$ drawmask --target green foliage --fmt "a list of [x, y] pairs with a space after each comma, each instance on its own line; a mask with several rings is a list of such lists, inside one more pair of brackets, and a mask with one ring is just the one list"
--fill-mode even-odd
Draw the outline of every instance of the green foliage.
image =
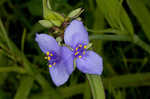
[[42, 0], [30, 0], [27, 4], [27, 6], [31, 14], [35, 16], [41, 16], [42, 14]]
[[136, 17], [143, 29], [145, 34], [150, 41], [150, 27], [149, 29], [150, 23], [150, 14], [148, 9], [145, 5], [141, 0], [127, 0], [128, 2], [129, 7], [130, 7], [132, 12]]
[[101, 81], [101, 78], [97, 75], [88, 75], [87, 73], [87, 77], [91, 86], [92, 93], [93, 95], [93, 99], [101, 99], [99, 98], [104, 99], [105, 99], [105, 94], [103, 90], [103, 85]]
[[[50, 0], [50, 3], [44, 0], [47, 6], [48, 7], [44, 8], [42, 4], [42, 0], [28, 0], [24, 1], [18, 0], [0, 0], [0, 70], [0, 88], [0, 99], [70, 99], [77, 99], [75, 98], [84, 99], [105, 99], [103, 98], [110, 99], [125, 99], [129, 98], [135, 99], [139, 98], [144, 99], [149, 99], [150, 83], [150, 69], [149, 64], [150, 56], [150, 47], [149, 43], [150, 39], [150, 5], [149, 0], [95, 0], [97, 1], [89, 0]], [[49, 29], [54, 25], [58, 27], [66, 20], [63, 18], [71, 17], [72, 20], [80, 15], [89, 33], [89, 38], [91, 42], [93, 49], [90, 44], [90, 49], [95, 51], [103, 57], [104, 65], [104, 70], [102, 76], [90, 75], [86, 75], [76, 70], [71, 76], [68, 82], [62, 86], [57, 88], [53, 84], [48, 70], [47, 63], [44, 59], [44, 56], [38, 47], [35, 41], [35, 36], [36, 32], [43, 33], [50, 33], [54, 30]], [[45, 9], [49, 9], [48, 14], [44, 14]], [[84, 8], [84, 12], [81, 15], [82, 9], [79, 8]], [[43, 20], [41, 21], [38, 23], [39, 20]]]
[[113, 28], [118, 28], [116, 29], [123, 31], [127, 31], [122, 33], [127, 33], [131, 35], [133, 35], [133, 28], [129, 18], [125, 10], [121, 4], [122, 3], [118, 1], [120, 0], [106, 0], [108, 1], [104, 0], [97, 0], [97, 3], [108, 22], [112, 27]]
[[24, 78], [23, 76], [20, 82], [19, 89], [18, 87], [17, 92], [14, 98], [15, 99], [27, 99], [33, 84], [33, 80], [34, 81], [32, 77], [28, 76], [25, 76]]

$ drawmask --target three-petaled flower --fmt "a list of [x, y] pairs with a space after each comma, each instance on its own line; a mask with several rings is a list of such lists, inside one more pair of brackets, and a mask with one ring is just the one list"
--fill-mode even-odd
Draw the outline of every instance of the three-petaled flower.
[[74, 60], [72, 60], [68, 61], [69, 57], [71, 53], [71, 52], [67, 47], [63, 47], [59, 46], [55, 39], [52, 37], [46, 34], [36, 34], [36, 40], [41, 50], [45, 53], [46, 57], [45, 57], [48, 61], [49, 71], [52, 79], [56, 86], [59, 86], [63, 84], [68, 80], [69, 76], [70, 75], [69, 70], [70, 66], [73, 67], [73, 63], [71, 62]]
[[85, 28], [82, 22], [77, 20], [73, 20], [66, 29], [64, 33], [64, 38], [65, 44], [71, 47], [72, 49], [71, 51], [69, 48], [62, 46], [64, 47], [59, 46], [54, 38], [46, 34], [37, 34], [36, 37], [36, 41], [37, 41], [39, 45], [41, 50], [46, 54], [46, 59], [48, 60], [49, 66], [50, 76], [51, 74], [52, 79], [56, 86], [59, 86], [65, 83], [68, 79], [70, 74], [73, 72], [74, 68], [73, 63], [74, 59], [76, 59], [76, 65], [78, 69], [84, 73], [101, 75], [103, 68], [103, 64], [102, 59], [99, 55], [94, 52], [89, 50], [88, 52], [87, 47], [87, 46], [89, 42], [88, 37], [88, 33]]
[[94, 52], [89, 50], [88, 52], [87, 47], [87, 46], [89, 42], [88, 37], [88, 33], [85, 28], [82, 22], [77, 20], [73, 20], [70, 24], [66, 29], [64, 33], [64, 38], [65, 44], [70, 46], [73, 50], [72, 55], [73, 59], [76, 58], [76, 65], [78, 69], [84, 73], [93, 74], [95, 74], [100, 75], [102, 72], [103, 68], [103, 64], [102, 59], [99, 55]]

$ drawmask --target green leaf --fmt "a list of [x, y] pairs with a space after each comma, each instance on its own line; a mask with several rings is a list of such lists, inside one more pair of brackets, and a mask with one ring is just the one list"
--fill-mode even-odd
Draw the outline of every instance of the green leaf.
[[121, 41], [132, 42], [142, 48], [150, 54], [150, 46], [146, 43], [143, 41], [136, 35], [133, 36], [133, 40], [130, 36], [126, 35], [93, 35], [89, 37], [91, 41], [92, 40], [94, 39], [95, 41], [96, 39], [99, 40], [97, 39], [102, 40], [108, 40], [117, 41]]
[[88, 74], [86, 75], [89, 81], [89, 82], [93, 96], [93, 99], [105, 99], [105, 95], [103, 86], [102, 81], [99, 75], [92, 75]]
[[141, 25], [145, 33], [145, 34], [150, 41], [150, 12], [149, 11], [141, 0], [127, 0], [127, 2], [133, 14], [134, 14]]
[[129, 18], [125, 10], [119, 1], [120, 0], [97, 0], [98, 7], [100, 8], [108, 22], [111, 26], [112, 28], [116, 28], [120, 30], [124, 30], [123, 31], [125, 30], [127, 32], [121, 32], [123, 33], [133, 35], [134, 31], [133, 32], [133, 27]]
[[42, 0], [29, 0], [31, 1], [27, 3], [27, 6], [31, 14], [35, 16], [41, 16], [42, 14], [42, 7], [41, 3], [42, 5]]
[[37, 93], [39, 94], [34, 94], [28, 99], [51, 99], [51, 95], [46, 93], [47, 94], [43, 93]]
[[104, 85], [105, 88], [108, 89], [109, 89], [110, 86], [113, 86], [113, 88], [123, 88], [130, 87], [145, 86], [150, 86], [150, 82], [149, 78], [150, 76], [150, 72], [146, 72], [148, 73], [143, 73], [129, 74], [122, 75], [113, 77], [111, 77], [103, 79]]
[[10, 95], [8, 95], [10, 94], [4, 91], [5, 90], [0, 89], [0, 99], [11, 99]]
[[21, 51], [24, 52], [24, 47], [26, 35], [26, 30], [25, 28], [22, 35], [21, 46]]
[[83, 84], [78, 84], [72, 85], [68, 87], [61, 87], [57, 88], [58, 92], [61, 93], [64, 98], [70, 97], [76, 95], [76, 94], [80, 94], [84, 93], [85, 89], [86, 88], [90, 89], [89, 88], [87, 83], [81, 83]]
[[17, 90], [17, 92], [14, 98], [15, 99], [28, 99], [28, 96], [32, 87], [34, 80], [32, 77], [28, 76], [24, 76], [21, 80], [19, 87]]
[[[9, 50], [10, 53], [12, 53], [13, 60], [17, 61], [18, 62], [23, 64], [21, 65], [23, 65], [26, 72], [27, 73], [30, 75], [31, 75], [36, 78], [34, 79], [40, 84], [43, 89], [44, 90], [48, 91], [51, 90], [51, 97], [53, 97], [53, 99], [61, 99], [60, 97], [62, 96], [54, 90], [49, 84], [47, 80], [43, 77], [35, 67], [35, 65], [30, 63], [24, 54], [22, 53], [21, 52], [12, 41], [8, 38], [7, 33], [3, 25], [1, 19], [0, 21], [0, 29], [2, 29], [2, 33], [4, 34], [4, 38], [5, 38], [8, 44], [10, 49]], [[18, 89], [19, 90], [24, 89], [23, 86]], [[16, 98], [17, 97], [20, 95], [18, 94], [16, 94]], [[21, 86], [22, 85], [24, 85], [22, 80]], [[25, 91], [29, 90], [25, 88]], [[19, 94], [23, 94], [23, 92], [22, 92]], [[26, 82], [25, 79], [24, 81]], [[24, 87], [26, 87], [25, 85]], [[17, 92], [19, 93], [19, 91]], [[27, 96], [27, 93], [26, 94]]]

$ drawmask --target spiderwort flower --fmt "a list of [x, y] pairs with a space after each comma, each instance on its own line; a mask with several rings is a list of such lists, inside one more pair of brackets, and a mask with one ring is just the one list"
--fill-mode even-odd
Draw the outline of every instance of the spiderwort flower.
[[[66, 47], [60, 47], [54, 38], [46, 34], [36, 34], [36, 41], [38, 44], [41, 50], [45, 53], [46, 57], [45, 57], [48, 61], [49, 71], [52, 79], [56, 86], [59, 86], [65, 83], [68, 79], [70, 74], [71, 74], [73, 70], [74, 69], [69, 67], [73, 67], [73, 57], [72, 59], [71, 54], [72, 52]], [[69, 62], [68, 60], [69, 58]]]
[[72, 51], [73, 58], [76, 58], [76, 65], [78, 69], [84, 73], [92, 74], [96, 74], [100, 75], [102, 73], [103, 67], [102, 59], [99, 55], [94, 52], [89, 50], [88, 52], [87, 47], [87, 46], [89, 42], [88, 37], [88, 33], [85, 28], [82, 22], [77, 20], [74, 20], [69, 24], [64, 33], [64, 38], [65, 44], [70, 46], [73, 50], [73, 53]]

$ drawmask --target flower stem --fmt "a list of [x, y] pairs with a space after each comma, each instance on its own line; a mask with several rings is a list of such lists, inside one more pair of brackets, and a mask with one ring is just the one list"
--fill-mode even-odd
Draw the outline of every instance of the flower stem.
[[42, 0], [43, 4], [43, 16], [45, 16], [49, 9], [50, 11], [51, 7], [49, 3], [49, 0]]
[[93, 97], [93, 99], [105, 99], [105, 95], [103, 86], [101, 78], [99, 75], [94, 75], [86, 74], [87, 78], [88, 78], [91, 89]]

